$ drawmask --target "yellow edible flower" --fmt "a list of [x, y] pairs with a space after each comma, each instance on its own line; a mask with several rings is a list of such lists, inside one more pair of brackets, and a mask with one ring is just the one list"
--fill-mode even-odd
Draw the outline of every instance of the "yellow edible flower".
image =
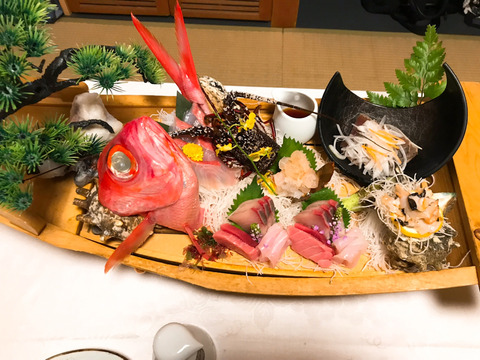
[[265, 187], [269, 193], [271, 193], [273, 195], [277, 195], [276, 192], [276, 186], [274, 182], [273, 174], [269, 171], [263, 176], [263, 180], [262, 178], [258, 178], [257, 182], [261, 185]]
[[233, 147], [231, 143], [225, 145], [221, 145], [217, 144], [216, 147], [216, 153], [218, 156], [219, 152], [224, 152], [229, 151], [233, 149]]
[[262, 158], [260, 157], [267, 156], [269, 159], [272, 152], [272, 147], [262, 147], [261, 149], [255, 152], [248, 155], [251, 161], [257, 162], [258, 161]]
[[182, 148], [182, 150], [187, 157], [194, 161], [202, 161], [203, 159], [204, 154], [203, 149], [200, 145], [192, 143], [186, 143]]
[[251, 112], [250, 111], [248, 118], [243, 125], [243, 127], [246, 131], [247, 130], [253, 129], [254, 126], [256, 121], [256, 117], [255, 113]]

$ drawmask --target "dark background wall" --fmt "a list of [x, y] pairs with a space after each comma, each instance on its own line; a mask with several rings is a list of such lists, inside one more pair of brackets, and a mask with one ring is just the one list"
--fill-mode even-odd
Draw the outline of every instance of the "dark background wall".
[[[345, 29], [355, 30], [400, 32], [411, 31], [411, 29], [407, 29], [402, 23], [388, 14], [375, 13], [367, 11], [367, 8], [378, 8], [395, 7], [395, 4], [405, 4], [397, 8], [404, 11], [397, 16], [406, 18], [411, 6], [407, 5], [412, 0], [370, 0], [366, 1], [356, 0], [300, 0], [299, 14], [297, 20], [297, 27], [306, 28]], [[437, 19], [439, 33], [471, 35], [480, 35], [480, 27], [473, 26], [466, 23], [468, 20], [463, 12], [463, 0], [449, 0], [446, 9], [447, 11]], [[431, 4], [427, 8], [428, 14], [431, 14], [443, 4], [444, 0], [413, 0], [413, 2], [417, 1], [419, 5], [426, 4]], [[371, 6], [362, 6], [363, 1], [364, 3]]]

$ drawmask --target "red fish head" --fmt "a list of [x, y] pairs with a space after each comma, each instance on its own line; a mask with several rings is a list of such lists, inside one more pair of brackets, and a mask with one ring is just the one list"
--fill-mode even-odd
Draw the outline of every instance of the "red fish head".
[[183, 176], [181, 166], [178, 159], [180, 151], [162, 127], [149, 117], [142, 117], [126, 124], [122, 130], [105, 148], [101, 154], [98, 163], [99, 185], [99, 200], [102, 205], [122, 216], [129, 216], [147, 212], [173, 204], [179, 199], [183, 188]]

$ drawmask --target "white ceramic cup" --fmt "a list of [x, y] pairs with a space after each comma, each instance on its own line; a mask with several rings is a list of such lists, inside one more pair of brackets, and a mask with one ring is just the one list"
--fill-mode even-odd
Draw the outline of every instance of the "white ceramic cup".
[[289, 107], [287, 106], [276, 105], [274, 111], [273, 118], [276, 130], [281, 136], [285, 135], [298, 141], [304, 143], [311, 139], [315, 135], [317, 120], [318, 104], [314, 98], [304, 93], [296, 91], [279, 89], [274, 89], [272, 92], [272, 97], [277, 101], [297, 106], [315, 112], [303, 117], [293, 117], [284, 112]]
[[[216, 360], [216, 350], [213, 341], [206, 331], [196, 326], [188, 324], [172, 323], [168, 323], [161, 328], [155, 335], [153, 345], [153, 360], [196, 360], [198, 357], [206, 360]], [[203, 352], [203, 356], [197, 357], [199, 350]]]

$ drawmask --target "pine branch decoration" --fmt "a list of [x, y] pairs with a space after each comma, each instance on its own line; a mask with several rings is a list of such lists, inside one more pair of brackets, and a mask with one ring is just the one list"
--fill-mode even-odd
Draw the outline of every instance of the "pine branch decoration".
[[[0, 122], [24, 106], [34, 104], [56, 92], [85, 80], [92, 80], [96, 83], [95, 87], [107, 93], [116, 90], [117, 82], [132, 78], [138, 73], [145, 82], [156, 83], [162, 83], [165, 79], [164, 70], [154, 56], [144, 48], [134, 45], [118, 45], [114, 46], [98, 45], [87, 45], [79, 48], [65, 49], [59, 52], [56, 58], [45, 68], [45, 72], [39, 77], [33, 70], [41, 74], [45, 63], [45, 59], [40, 60], [40, 64], [35, 64], [36, 59], [56, 50], [52, 42], [47, 23], [49, 13], [57, 7], [48, 0], [0, 0]], [[60, 76], [66, 68], [71, 68], [78, 77], [72, 79], [60, 80]], [[33, 81], [25, 80], [34, 77]]]
[[45, 161], [51, 160], [61, 165], [69, 166], [73, 165], [81, 158], [99, 154], [103, 149], [105, 142], [96, 137], [85, 136], [80, 129], [75, 129], [68, 124], [65, 117], [61, 117], [48, 119], [41, 125], [28, 116], [20, 121], [9, 119], [0, 124], [0, 206], [21, 211], [29, 207], [33, 198], [33, 185], [28, 179], [39, 174], [39, 169]]
[[446, 81], [442, 81], [444, 74], [443, 63], [445, 59], [445, 51], [434, 26], [428, 24], [423, 41], [416, 43], [410, 58], [404, 60], [405, 71], [396, 69], [395, 73], [399, 84], [385, 82], [384, 84], [387, 96], [373, 92], [367, 91], [368, 99], [373, 103], [390, 107], [410, 107], [418, 105], [435, 98], [443, 92], [446, 86]]

